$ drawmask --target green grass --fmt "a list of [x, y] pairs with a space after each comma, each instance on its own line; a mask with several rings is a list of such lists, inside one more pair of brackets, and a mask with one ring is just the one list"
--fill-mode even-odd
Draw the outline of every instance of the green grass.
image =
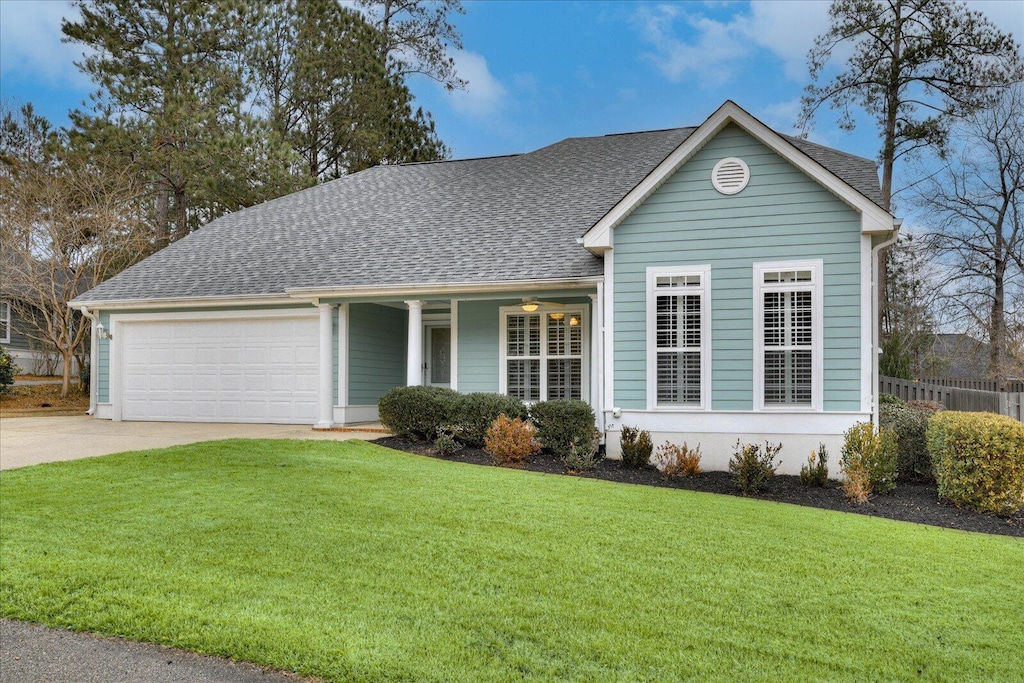
[[753, 500], [458, 464], [404, 454], [363, 443], [234, 440], [47, 465], [0, 473], [0, 612], [3, 616], [187, 648], [339, 680], [668, 680], [686, 678], [726, 680], [1011, 680], [1024, 672], [1024, 542]]

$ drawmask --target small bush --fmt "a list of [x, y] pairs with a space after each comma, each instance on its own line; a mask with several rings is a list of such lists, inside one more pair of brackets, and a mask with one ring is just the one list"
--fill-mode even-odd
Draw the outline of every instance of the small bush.
[[537, 429], [537, 439], [546, 450], [563, 460], [570, 455], [571, 449], [587, 445], [596, 429], [593, 409], [586, 402], [575, 400], [553, 400], [534, 404], [530, 410], [531, 419]]
[[765, 487], [769, 479], [773, 477], [781, 461], [776, 462], [775, 458], [781, 449], [783, 444], [773, 445], [766, 441], [763, 450], [759, 444], [743, 444], [737, 440], [736, 449], [730, 460], [728, 467], [737, 488], [745, 494], [751, 494], [761, 490]]
[[1009, 417], [986, 413], [950, 412], [935, 413], [930, 420], [927, 435], [928, 448], [934, 463], [939, 495], [960, 506], [998, 514], [1011, 514], [1024, 508], [1024, 424]]
[[472, 447], [483, 447], [489, 429], [498, 416], [503, 414], [511, 419], [519, 418], [525, 421], [528, 417], [528, 410], [524, 403], [517, 398], [501, 394], [477, 392], [457, 396], [453, 423], [457, 436], [465, 444]]
[[690, 449], [685, 442], [681, 445], [676, 445], [666, 441], [650, 459], [651, 463], [661, 472], [668, 477], [686, 477], [697, 476], [701, 471], [700, 467], [701, 453], [699, 443], [695, 449]]
[[812, 450], [809, 456], [807, 463], [801, 466], [800, 475], [800, 480], [803, 485], [810, 486], [825, 487], [828, 480], [828, 456], [827, 449], [824, 443], [820, 443], [817, 451]]
[[8, 393], [14, 382], [14, 378], [21, 369], [15, 363], [13, 357], [6, 348], [0, 346], [0, 395]]
[[435, 451], [442, 457], [448, 457], [460, 450], [461, 446], [455, 437], [453, 429], [447, 426], [443, 426], [437, 429], [437, 435], [434, 441]]
[[378, 400], [379, 418], [382, 424], [397, 436], [404, 436], [419, 439], [434, 439], [439, 427], [452, 423], [457, 405], [458, 393], [444, 387], [412, 386], [392, 388]]
[[926, 435], [929, 419], [935, 412], [943, 410], [942, 404], [933, 402], [912, 401], [904, 404], [889, 404], [880, 406], [880, 425], [894, 431], [897, 444], [897, 479], [901, 481], [909, 481], [926, 482], [935, 480], [931, 458], [928, 453]]
[[906, 405], [906, 402], [902, 399], [892, 394], [885, 393], [881, 393], [878, 397], [879, 406], [890, 405]]
[[536, 438], [536, 431], [533, 425], [519, 418], [511, 419], [504, 415], [499, 415], [489, 429], [486, 437], [484, 450], [491, 455], [497, 465], [512, 467], [521, 466], [528, 457], [538, 452], [540, 448]]
[[897, 449], [895, 434], [889, 429], [882, 427], [876, 432], [872, 423], [857, 423], [844, 433], [844, 443], [841, 456], [841, 462], [845, 476], [843, 487], [844, 492], [852, 502], [864, 503], [873, 492], [887, 493], [896, 487]]
[[620, 438], [623, 464], [628, 467], [637, 469], [647, 466], [650, 461], [653, 448], [650, 432], [634, 427], [623, 425]]
[[582, 472], [587, 471], [595, 467], [600, 458], [598, 454], [600, 438], [600, 433], [595, 429], [590, 440], [581, 444], [572, 444], [567, 455], [561, 459], [569, 472]]

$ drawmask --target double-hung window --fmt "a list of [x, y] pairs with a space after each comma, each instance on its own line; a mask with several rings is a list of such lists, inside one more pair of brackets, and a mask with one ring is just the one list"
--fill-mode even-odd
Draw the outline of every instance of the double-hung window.
[[0, 343], [9, 344], [11, 340], [11, 307], [9, 301], [0, 300]]
[[709, 407], [710, 357], [710, 266], [653, 268], [647, 269], [647, 365], [648, 407], [653, 408], [687, 408], [700, 409]]
[[788, 408], [820, 410], [822, 405], [821, 375], [822, 361], [822, 300], [821, 293], [822, 261], [802, 261], [755, 265], [755, 400], [761, 409]]
[[502, 383], [504, 392], [527, 402], [562, 399], [581, 400], [585, 394], [584, 355], [586, 331], [583, 310], [566, 306], [530, 312], [515, 307], [506, 311], [504, 317], [503, 371]]

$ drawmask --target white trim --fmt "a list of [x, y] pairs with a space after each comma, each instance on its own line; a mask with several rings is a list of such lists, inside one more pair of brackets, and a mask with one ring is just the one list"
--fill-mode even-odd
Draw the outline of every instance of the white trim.
[[726, 101], [642, 181], [598, 221], [583, 237], [584, 248], [598, 250], [611, 247], [611, 231], [710, 140], [728, 124], [733, 123], [777, 153], [861, 214], [861, 231], [865, 233], [879, 233], [892, 231], [893, 218], [890, 214], [751, 115], [732, 101]]
[[601, 358], [600, 346], [601, 342], [601, 303], [600, 299], [601, 293], [599, 284], [597, 293], [588, 295], [591, 301], [590, 350], [590, 356], [593, 360], [590, 364], [590, 383], [589, 402], [595, 413], [597, 430], [603, 434], [603, 418], [601, 408], [601, 400], [602, 388], [600, 372]]
[[540, 291], [556, 289], [590, 289], [602, 278], [598, 277], [579, 278], [493, 281], [369, 286], [327, 288], [321, 287], [295, 288], [286, 288], [286, 293], [293, 297], [305, 299], [311, 297], [326, 298], [380, 296], [410, 296], [428, 298], [432, 294], [443, 294], [446, 298], [454, 293], [479, 293], [506, 292], [521, 289], [532, 291]]
[[[879, 311], [880, 312], [879, 269], [885, 265], [879, 263], [881, 250], [895, 243], [898, 239], [901, 221], [894, 223], [894, 229], [889, 237], [871, 248], [871, 254], [872, 276], [871, 280], [872, 296], [871, 347], [872, 383], [874, 392], [878, 394], [880, 372], [879, 367], [879, 357], [881, 353], [880, 340]], [[879, 425], [880, 413], [880, 404], [876, 398], [872, 406], [872, 420], [875, 425]]]
[[850, 411], [809, 413], [801, 410], [751, 411], [712, 411], [708, 412], [680, 411], [658, 411], [623, 409], [620, 418], [608, 418], [607, 430], [619, 431], [624, 424], [651, 431], [668, 432], [699, 431], [703, 432], [785, 434], [821, 434], [826, 433], [841, 434], [855, 422], [869, 420], [871, 412]]
[[90, 404], [87, 414], [95, 416], [97, 411], [98, 397], [98, 381], [97, 377], [98, 363], [98, 332], [99, 318], [98, 313], [91, 313], [86, 305], [79, 308], [82, 315], [90, 321], [89, 354], [90, 396]]
[[314, 428], [325, 429], [334, 426], [333, 419], [333, 408], [335, 401], [333, 395], [333, 306], [329, 304], [318, 304], [319, 321], [318, 334], [319, 387], [318, 396], [318, 420], [315, 424]]
[[[711, 338], [711, 264], [687, 266], [652, 266], [646, 268], [646, 364], [647, 408], [651, 410], [665, 410], [690, 412], [711, 410], [712, 349]], [[699, 405], [671, 405], [659, 406], [657, 402], [657, 311], [656, 300], [658, 295], [677, 295], [695, 294], [701, 296], [701, 396]], [[656, 281], [659, 276], [686, 276], [699, 275], [701, 279], [700, 287], [670, 288], [657, 290]]]
[[[753, 264], [754, 366], [754, 410], [766, 412], [823, 412], [823, 333], [824, 265], [821, 259], [791, 261], [759, 262]], [[811, 404], [805, 407], [774, 405], [764, 405], [764, 333], [763, 294], [767, 291], [787, 291], [812, 291], [812, 389]], [[811, 283], [799, 283], [772, 285], [764, 285], [764, 273], [790, 270], [811, 270]]]
[[407, 339], [407, 371], [406, 386], [421, 386], [423, 382], [423, 373], [422, 369], [423, 359], [423, 300], [408, 300], [404, 302], [408, 308]]
[[877, 384], [874, 379], [872, 368], [872, 337], [873, 321], [871, 249], [872, 236], [868, 235], [861, 235], [860, 266], [860, 296], [861, 354], [860, 359], [861, 381], [861, 411], [871, 412], [874, 401], [874, 397], [877, 391]]
[[78, 309], [84, 305], [96, 310], [134, 308], [145, 309], [149, 308], [156, 309], [182, 307], [211, 308], [218, 307], [235, 307], [242, 306], [255, 307], [273, 305], [305, 303], [309, 302], [299, 302], [286, 294], [276, 295], [260, 295], [210, 296], [134, 299], [83, 301], [73, 300], [67, 304]]
[[451, 357], [450, 366], [450, 389], [458, 391], [458, 308], [459, 300], [455, 299], [450, 299], [450, 321], [452, 333], [451, 335], [450, 350]]
[[503, 306], [499, 308], [499, 393], [508, 394], [507, 318], [511, 315], [539, 315], [541, 323], [540, 331], [541, 339], [539, 362], [540, 370], [540, 387], [539, 401], [547, 401], [547, 313], [568, 313], [579, 312], [581, 333], [581, 357], [580, 399], [586, 401], [590, 398], [590, 344], [589, 315], [588, 306], [584, 303], [559, 306], [551, 306], [540, 304], [536, 311], [525, 312], [520, 305]]
[[379, 418], [378, 407], [375, 403], [370, 405], [335, 406], [333, 414], [335, 424], [344, 426], [353, 424], [378, 422]]
[[[0, 337], [0, 344], [10, 344], [12, 335], [11, 332], [11, 325], [13, 317], [12, 314], [12, 309], [10, 301], [5, 299], [0, 299], [0, 306], [6, 308], [6, 334], [4, 337]], [[1, 315], [0, 317], [0, 321], [4, 321]]]
[[139, 322], [174, 321], [201, 321], [234, 319], [285, 318], [315, 318], [318, 314], [317, 309], [304, 307], [293, 309], [217, 311], [159, 312], [111, 314], [109, 318], [111, 340], [109, 344], [109, 395], [111, 408], [109, 417], [114, 421], [121, 421], [123, 417], [122, 389], [124, 326]]
[[348, 402], [349, 364], [349, 306], [346, 302], [337, 306], [338, 315], [338, 394], [336, 398], [336, 406], [347, 406]]
[[614, 385], [615, 381], [614, 370], [614, 250], [610, 248], [604, 252], [604, 296], [602, 310], [603, 344], [603, 363], [602, 367], [604, 396], [602, 405], [605, 410], [610, 410], [614, 405]]

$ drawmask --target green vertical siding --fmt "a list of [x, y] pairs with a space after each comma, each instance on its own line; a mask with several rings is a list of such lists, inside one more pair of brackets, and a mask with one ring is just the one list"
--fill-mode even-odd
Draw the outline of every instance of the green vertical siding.
[[405, 385], [406, 371], [407, 311], [392, 307], [375, 304], [349, 304], [349, 405], [373, 405], [388, 389]]
[[[860, 214], [736, 126], [727, 126], [614, 230], [614, 376], [615, 404], [624, 408], [646, 409], [646, 267], [712, 264], [712, 408], [716, 410], [751, 410], [753, 406], [753, 262], [816, 259], [824, 260], [824, 410], [860, 410]], [[712, 186], [710, 176], [714, 163], [730, 155], [743, 159], [750, 168], [750, 182], [743, 191], [733, 196], [720, 195]]]
[[[98, 342], [97, 367], [94, 371], [94, 377], [93, 381], [97, 382], [98, 403], [108, 403], [110, 399], [109, 391], [110, 387], [110, 340], [99, 339]], [[106, 330], [110, 331], [110, 314], [106, 312], [100, 312], [99, 316], [99, 320]]]

